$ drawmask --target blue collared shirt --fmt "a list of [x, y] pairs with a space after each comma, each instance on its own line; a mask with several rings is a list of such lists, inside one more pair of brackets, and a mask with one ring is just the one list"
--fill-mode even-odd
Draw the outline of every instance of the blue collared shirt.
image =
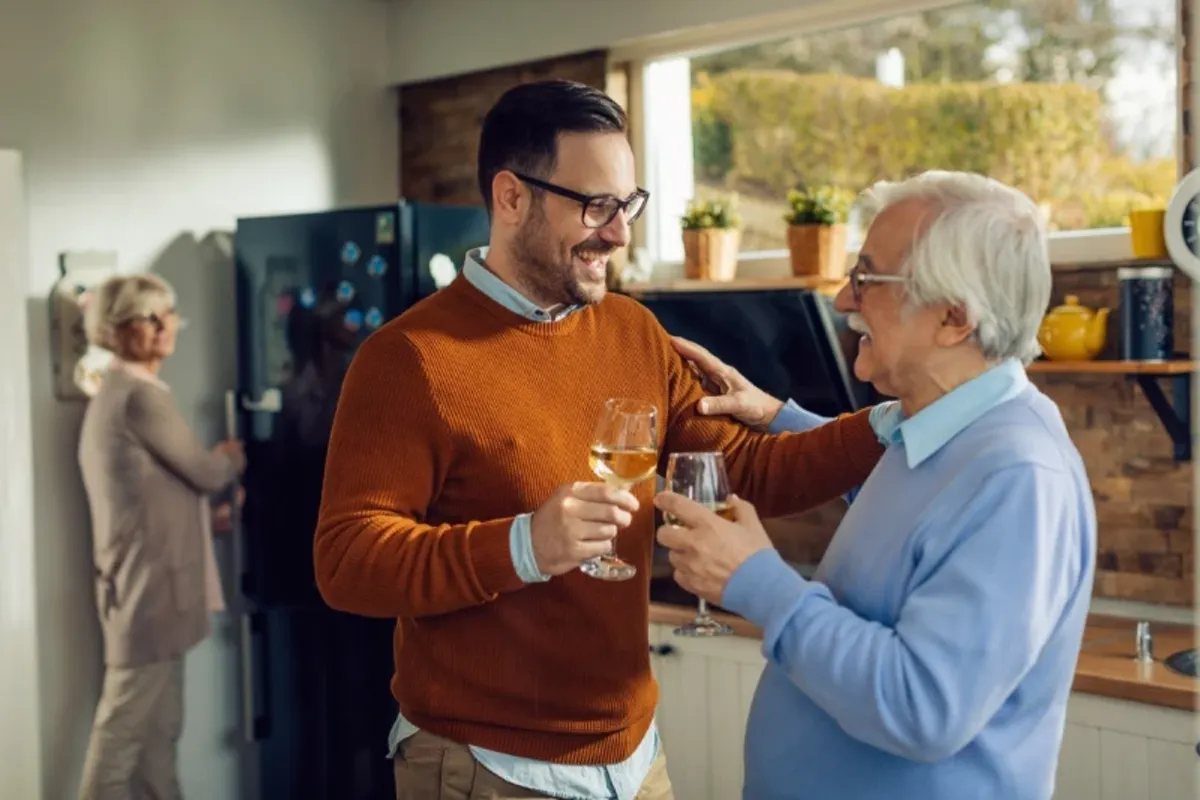
[[[656, 723], [652, 725], [632, 755], [621, 763], [612, 765], [563, 765], [523, 758], [472, 746], [470, 750], [481, 765], [507, 782], [565, 800], [631, 800], [638, 792], [658, 753], [659, 739]], [[544, 309], [531, 302], [485, 267], [486, 247], [467, 253], [463, 269], [463, 277], [483, 293], [507, 309], [529, 320], [540, 322], [557, 321], [578, 310], [582, 306], [565, 306], [553, 309]], [[538, 570], [533, 553], [530, 522], [532, 514], [526, 513], [516, 517], [510, 530], [510, 551], [517, 574], [527, 583], [550, 580]], [[395, 758], [401, 742], [419, 730], [399, 714], [388, 737], [389, 758]]]
[[[732, 575], [720, 603], [762, 627], [765, 666], [747, 726], [744, 797], [756, 800], [919, 797], [931, 800], [1012, 798], [1049, 799], [1094, 573], [1096, 521], [1087, 475], [1055, 404], [1030, 384], [1020, 363], [1009, 360], [970, 380], [909, 419], [895, 405], [878, 412], [876, 431], [890, 446], [854, 500], [811, 581], [803, 578], [770, 549], [752, 556]], [[782, 421], [813, 423], [791, 411]]]

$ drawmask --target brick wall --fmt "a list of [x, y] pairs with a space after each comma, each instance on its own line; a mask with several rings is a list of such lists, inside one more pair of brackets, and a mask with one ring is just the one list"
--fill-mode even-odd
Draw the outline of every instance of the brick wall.
[[548, 78], [571, 79], [604, 89], [608, 78], [606, 54], [602, 51], [583, 53], [403, 86], [399, 90], [400, 143], [401, 163], [399, 181], [400, 196], [416, 201], [446, 203], [480, 204], [476, 179], [476, 156], [482, 120], [490, 107], [507, 90], [522, 83]]
[[[1122, 377], [1035, 374], [1033, 380], [1058, 406], [1087, 467], [1097, 508], [1099, 543], [1095, 596], [1178, 605], [1193, 604], [1193, 498], [1191, 465], [1174, 463], [1171, 441], [1137, 385]], [[801, 516], [767, 521], [785, 558], [800, 563], [818, 562], [844, 512], [840, 500]], [[1107, 352], [1101, 358], [1116, 357], [1118, 288], [1115, 269], [1056, 270], [1053, 305], [1059, 304], [1066, 293], [1078, 294], [1081, 304], [1115, 309], [1110, 316]], [[1177, 349], [1184, 351], [1190, 346], [1191, 284], [1181, 276], [1175, 285], [1175, 336]], [[1171, 397], [1169, 385], [1163, 389]]]

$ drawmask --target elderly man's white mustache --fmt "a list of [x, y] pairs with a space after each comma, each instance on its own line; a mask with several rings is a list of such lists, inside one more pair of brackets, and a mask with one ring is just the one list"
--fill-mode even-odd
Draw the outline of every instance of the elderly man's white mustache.
[[861, 313], [853, 312], [847, 315], [847, 324], [850, 329], [868, 339], [871, 339], [871, 332]]

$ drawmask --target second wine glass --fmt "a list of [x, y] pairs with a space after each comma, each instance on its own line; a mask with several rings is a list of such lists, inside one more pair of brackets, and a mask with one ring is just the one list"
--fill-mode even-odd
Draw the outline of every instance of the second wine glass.
[[[696, 453], [672, 453], [669, 457], [665, 481], [666, 490], [688, 498], [708, 508], [725, 519], [733, 520], [733, 508], [729, 501], [730, 490], [723, 454], [719, 452], [700, 452]], [[705, 637], [733, 634], [732, 628], [711, 616], [704, 598], [699, 598], [697, 614], [692, 622], [675, 629], [674, 633], [682, 636]], [[667, 524], [679, 525], [679, 521], [669, 514], [664, 514]]]
[[[614, 398], [606, 401], [598, 419], [589, 454], [589, 464], [594, 474], [609, 485], [627, 490], [636, 484], [655, 476], [658, 459], [658, 411], [653, 404], [632, 399]], [[613, 581], [627, 580], [636, 574], [637, 568], [616, 556], [614, 539], [611, 553], [585, 560], [580, 568], [585, 574], [598, 579]]]

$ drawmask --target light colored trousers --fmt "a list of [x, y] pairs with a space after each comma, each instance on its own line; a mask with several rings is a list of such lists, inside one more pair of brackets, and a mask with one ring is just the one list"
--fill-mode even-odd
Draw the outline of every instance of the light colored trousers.
[[[553, 800], [545, 795], [508, 783], [489, 771], [477, 762], [467, 746], [424, 731], [420, 731], [407, 740], [401, 755], [395, 758], [396, 800]], [[667, 772], [665, 755], [661, 749], [634, 800], [675, 800]]]
[[130, 668], [107, 667], [86, 757], [79, 796], [80, 800], [181, 800], [177, 775], [176, 752], [183, 721], [183, 656], [169, 660]]

